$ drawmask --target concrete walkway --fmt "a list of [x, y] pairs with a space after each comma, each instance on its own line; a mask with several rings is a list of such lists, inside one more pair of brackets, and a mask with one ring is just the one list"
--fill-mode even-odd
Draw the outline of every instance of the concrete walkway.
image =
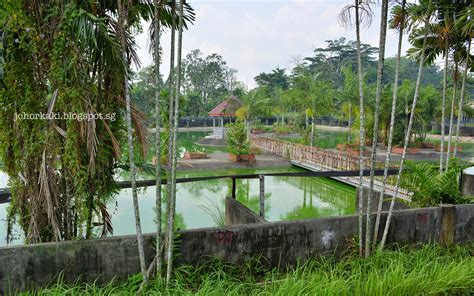
[[263, 168], [278, 167], [287, 167], [291, 166], [289, 160], [285, 158], [273, 155], [268, 154], [264, 154], [256, 155], [256, 162], [252, 164], [243, 162], [238, 163], [231, 161], [228, 157], [228, 153], [222, 152], [216, 152], [209, 154], [207, 159], [178, 159], [178, 171], [193, 170], [224, 169], [252, 168], [253, 169]]

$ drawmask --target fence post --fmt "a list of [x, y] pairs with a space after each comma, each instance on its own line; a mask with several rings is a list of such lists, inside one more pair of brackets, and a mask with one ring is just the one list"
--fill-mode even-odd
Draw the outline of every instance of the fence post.
[[259, 179], [260, 187], [259, 196], [260, 202], [259, 213], [260, 217], [264, 218], [265, 210], [265, 200], [264, 179], [264, 175], [259, 175]]
[[236, 199], [236, 181], [235, 177], [232, 177], [232, 198], [235, 199]]
[[454, 241], [455, 222], [455, 206], [452, 204], [440, 204], [441, 210], [442, 210], [441, 227], [439, 235], [439, 243], [442, 245], [447, 247], [453, 245]]

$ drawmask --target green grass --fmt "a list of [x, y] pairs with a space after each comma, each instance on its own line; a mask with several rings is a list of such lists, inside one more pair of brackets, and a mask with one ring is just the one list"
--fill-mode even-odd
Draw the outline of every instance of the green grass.
[[[155, 280], [146, 288], [145, 295], [314, 295], [470, 295], [474, 290], [474, 261], [473, 256], [474, 244], [445, 249], [430, 244], [414, 251], [407, 248], [393, 250], [374, 255], [366, 260], [352, 255], [336, 262], [330, 256], [311, 261], [284, 273], [275, 270], [267, 271], [254, 262], [238, 267], [215, 262], [199, 267], [181, 267], [175, 271], [173, 283], [167, 289], [162, 281]], [[113, 282], [103, 287], [85, 284], [70, 286], [60, 283], [51, 288], [39, 291], [36, 295], [133, 295], [140, 285], [140, 276], [129, 277], [128, 282], [120, 283]]]

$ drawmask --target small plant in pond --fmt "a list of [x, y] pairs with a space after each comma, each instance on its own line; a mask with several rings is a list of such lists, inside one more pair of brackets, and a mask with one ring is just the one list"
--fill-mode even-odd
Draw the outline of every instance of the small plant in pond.
[[227, 134], [228, 152], [237, 156], [241, 155], [245, 155], [249, 153], [250, 144], [247, 138], [247, 131], [244, 123], [240, 121], [236, 121], [238, 122], [227, 124]]

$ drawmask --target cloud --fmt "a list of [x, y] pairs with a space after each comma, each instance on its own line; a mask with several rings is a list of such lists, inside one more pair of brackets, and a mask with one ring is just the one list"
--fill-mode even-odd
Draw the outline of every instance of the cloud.
[[[251, 87], [255, 85], [253, 78], [262, 72], [267, 72], [277, 67], [289, 68], [293, 57], [311, 55], [313, 48], [325, 46], [325, 40], [336, 39], [343, 36], [349, 39], [355, 39], [353, 30], [346, 30], [339, 25], [337, 17], [342, 8], [348, 3], [344, 0], [325, 1], [321, 0], [291, 0], [281, 1], [259, 0], [235, 1], [194, 0], [192, 4], [196, 12], [196, 22], [185, 34], [183, 40], [184, 57], [191, 49], [199, 48], [204, 54], [218, 53], [223, 56], [228, 65], [238, 70], [237, 78]], [[362, 32], [362, 42], [378, 46], [379, 24], [380, 20], [378, 16], [380, 8], [375, 7], [376, 16], [371, 27]], [[137, 42], [140, 46], [139, 54], [144, 66], [152, 63], [151, 57], [147, 51], [147, 38], [145, 33], [137, 37]], [[165, 34], [162, 41], [165, 54], [163, 65], [164, 74], [167, 75], [169, 64], [169, 34]], [[394, 55], [396, 50], [397, 35], [389, 32], [387, 43], [387, 55]]]

